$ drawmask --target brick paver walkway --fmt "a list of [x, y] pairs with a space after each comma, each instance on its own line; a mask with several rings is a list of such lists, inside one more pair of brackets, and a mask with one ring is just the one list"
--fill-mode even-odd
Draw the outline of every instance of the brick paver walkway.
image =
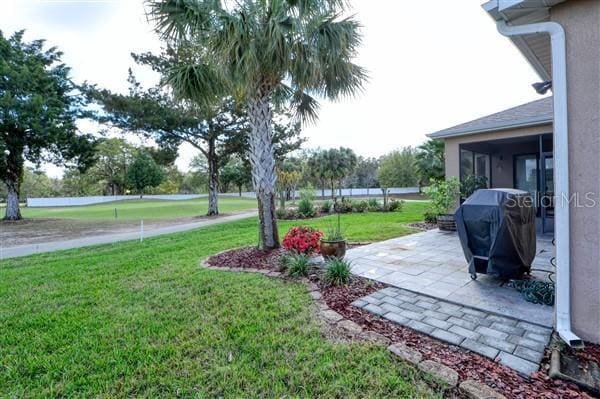
[[[492, 313], [527, 321], [549, 327], [553, 325], [553, 307], [535, 304], [525, 301], [522, 294], [492, 276], [479, 274], [477, 280], [472, 280], [468, 272], [467, 264], [456, 233], [441, 232], [436, 229], [355, 248], [348, 251], [346, 259], [351, 261], [353, 274], [383, 282], [396, 287]], [[534, 268], [544, 270], [553, 270], [550, 262], [554, 249], [549, 240], [538, 240], [536, 257], [533, 263]], [[532, 277], [541, 280], [548, 280], [548, 273], [540, 271], [533, 271]]]
[[387, 287], [351, 303], [355, 306], [399, 324], [449, 343], [472, 351], [495, 360], [527, 376], [538, 370], [544, 349], [550, 338], [552, 329], [513, 318], [506, 317], [439, 299], [426, 295], [394, 287]]

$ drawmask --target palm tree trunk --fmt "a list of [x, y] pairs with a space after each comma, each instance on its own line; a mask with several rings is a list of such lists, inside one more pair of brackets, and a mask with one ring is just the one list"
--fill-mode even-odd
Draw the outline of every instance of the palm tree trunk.
[[216, 146], [215, 139], [211, 138], [208, 142], [208, 155], [207, 159], [209, 172], [208, 170], [209, 177], [208, 188], [208, 209], [207, 216], [214, 216], [219, 214], [218, 207], [218, 190], [219, 186], [218, 169], [218, 159], [216, 155]]
[[276, 219], [275, 205], [276, 195], [276, 179], [274, 153], [272, 141], [272, 112], [268, 95], [263, 95], [249, 101], [249, 116], [251, 127], [251, 133], [249, 139], [249, 157], [252, 168], [252, 179], [258, 202], [260, 227], [259, 232], [260, 242], [258, 246], [262, 249], [271, 249], [280, 247]]

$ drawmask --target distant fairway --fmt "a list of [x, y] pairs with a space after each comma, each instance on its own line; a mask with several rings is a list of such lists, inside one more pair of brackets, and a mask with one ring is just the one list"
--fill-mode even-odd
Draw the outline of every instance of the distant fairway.
[[[208, 207], [208, 198], [203, 198], [179, 201], [155, 200], [128, 200], [92, 205], [65, 207], [21, 208], [22, 214], [24, 218], [63, 218], [97, 220], [115, 220], [115, 208], [117, 212], [117, 220], [162, 219], [168, 219], [201, 216], [206, 214]], [[224, 213], [247, 210], [256, 208], [257, 204], [255, 199], [235, 197], [219, 197], [219, 212]], [[3, 213], [4, 209], [0, 209]]]

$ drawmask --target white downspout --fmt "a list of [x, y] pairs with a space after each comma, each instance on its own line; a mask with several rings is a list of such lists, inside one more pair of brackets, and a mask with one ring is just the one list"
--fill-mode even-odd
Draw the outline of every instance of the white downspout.
[[566, 49], [564, 28], [556, 22], [546, 22], [515, 26], [509, 26], [502, 20], [497, 22], [498, 31], [505, 36], [516, 36], [549, 33], [551, 41], [552, 63], [552, 83], [554, 114], [554, 131], [553, 135], [554, 149], [554, 170], [555, 190], [558, 196], [555, 201], [556, 272], [556, 297], [555, 301], [556, 323], [556, 329], [561, 338], [570, 346], [577, 347], [583, 347], [583, 341], [571, 330], [570, 262], [570, 240], [569, 189], [568, 115], [567, 100]]

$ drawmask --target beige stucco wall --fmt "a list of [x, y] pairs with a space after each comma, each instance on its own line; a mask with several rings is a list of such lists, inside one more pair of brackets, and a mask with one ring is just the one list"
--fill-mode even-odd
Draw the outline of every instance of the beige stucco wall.
[[[459, 178], [460, 170], [459, 145], [465, 144], [527, 136], [535, 136], [552, 132], [552, 127], [550, 123], [546, 125], [507, 130], [496, 132], [468, 135], [448, 138], [444, 139], [445, 145], [445, 167], [447, 177], [455, 176]], [[519, 152], [527, 152], [530, 150], [519, 151], [512, 145], [506, 146], [500, 151], [493, 154], [491, 163], [493, 183], [493, 187], [512, 187], [512, 154]], [[497, 166], [500, 160], [500, 156], [502, 156], [503, 171], [499, 173]], [[534, 148], [534, 152], [538, 151]]]
[[572, 318], [574, 331], [584, 339], [594, 342], [600, 342], [600, 139], [600, 0], [570, 0], [551, 9], [551, 18], [562, 25], [566, 31], [567, 51], [569, 126], [569, 168], [571, 193], [577, 193], [581, 196], [587, 193], [593, 193], [593, 197], [598, 203], [593, 207], [571, 207], [571, 258]]

